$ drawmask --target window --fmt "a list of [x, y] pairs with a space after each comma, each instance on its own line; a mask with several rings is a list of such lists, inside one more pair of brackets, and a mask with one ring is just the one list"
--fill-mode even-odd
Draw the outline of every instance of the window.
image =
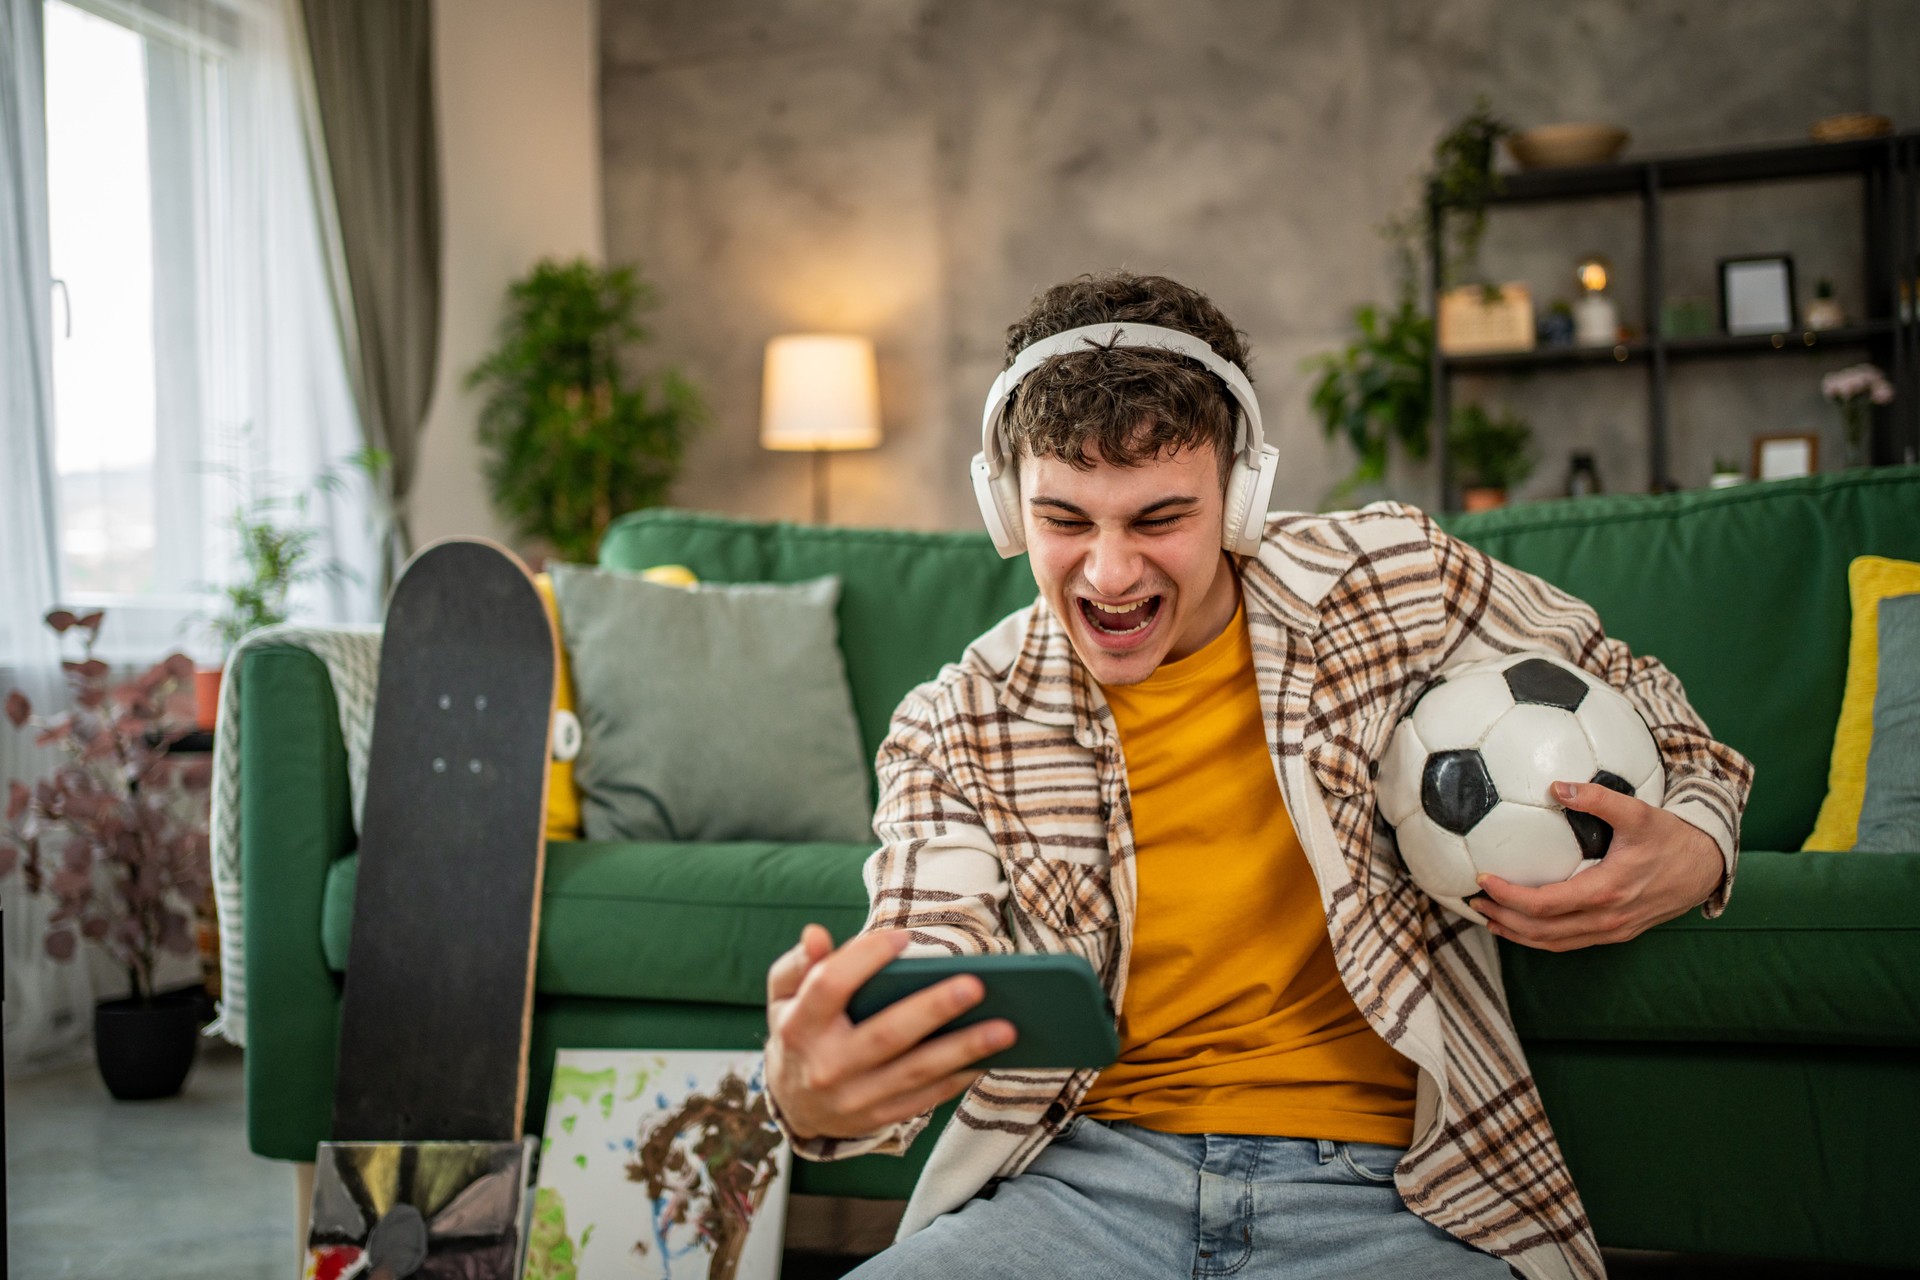
[[122, 621], [120, 640], [151, 648], [180, 643], [182, 623], [206, 605], [207, 583], [221, 576], [224, 531], [219, 514], [235, 505], [230, 477], [244, 466], [245, 434], [232, 418], [237, 361], [219, 336], [232, 327], [228, 265], [221, 260], [226, 237], [228, 48], [213, 31], [177, 25], [145, 9], [87, 0], [48, 0], [45, 13], [49, 228], [53, 286], [53, 360], [58, 537], [66, 599], [143, 616]]

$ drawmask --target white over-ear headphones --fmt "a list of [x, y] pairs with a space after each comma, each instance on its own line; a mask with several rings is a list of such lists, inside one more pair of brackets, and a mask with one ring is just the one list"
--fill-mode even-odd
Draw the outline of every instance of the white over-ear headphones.
[[1018, 555], [1026, 549], [1020, 506], [1018, 475], [1001, 430], [1008, 402], [1023, 379], [1048, 360], [1070, 352], [1117, 347], [1166, 349], [1196, 360], [1222, 379], [1240, 408], [1233, 461], [1226, 488], [1221, 544], [1229, 551], [1250, 555], [1257, 550], [1277, 473], [1278, 452], [1265, 443], [1259, 405], [1245, 373], [1194, 335], [1164, 327], [1127, 322], [1110, 322], [1072, 329], [1046, 337], [1024, 348], [994, 382], [988, 394], [983, 415], [983, 449], [972, 458], [971, 471], [976, 498], [993, 543], [1003, 558]]

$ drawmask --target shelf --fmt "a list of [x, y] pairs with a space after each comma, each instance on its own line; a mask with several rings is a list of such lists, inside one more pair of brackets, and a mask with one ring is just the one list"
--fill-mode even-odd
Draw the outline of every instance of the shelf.
[[1895, 141], [1916, 135], [1902, 134], [1879, 138], [1837, 143], [1803, 143], [1719, 153], [1656, 156], [1591, 166], [1526, 170], [1503, 174], [1503, 189], [1489, 200], [1494, 205], [1582, 199], [1598, 196], [1642, 194], [1655, 176], [1662, 191], [1693, 187], [1783, 180], [1862, 173], [1872, 162], [1886, 157]]
[[1442, 355], [1441, 365], [1447, 372], [1508, 371], [1516, 372], [1545, 368], [1584, 365], [1633, 363], [1646, 359], [1650, 349], [1643, 342], [1634, 342], [1608, 347], [1553, 346], [1524, 351], [1483, 353], [1466, 355]]
[[[1745, 335], [1715, 334], [1669, 339], [1661, 344], [1669, 359], [1804, 352], [1841, 347], [1864, 346], [1894, 330], [1893, 321], [1876, 321], [1834, 330]], [[1522, 372], [1555, 367], [1640, 363], [1653, 353], [1653, 345], [1637, 341], [1609, 347], [1542, 347], [1524, 351], [1442, 356], [1442, 368], [1449, 373], [1492, 372]]]
[[1730, 335], [1721, 334], [1669, 339], [1664, 343], [1669, 359], [1678, 359], [1746, 354], [1785, 354], [1841, 347], [1869, 345], [1876, 338], [1894, 332], [1893, 321], [1878, 321], [1834, 330], [1792, 332], [1780, 334]]

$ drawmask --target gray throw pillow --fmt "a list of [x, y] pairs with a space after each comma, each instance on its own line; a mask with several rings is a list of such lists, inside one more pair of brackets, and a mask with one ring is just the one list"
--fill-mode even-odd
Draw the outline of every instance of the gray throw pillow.
[[1878, 612], [1879, 650], [1876, 692], [1873, 709], [1873, 732], [1855, 850], [1879, 852], [1920, 852], [1920, 593], [1882, 599]]
[[551, 571], [585, 741], [575, 767], [586, 839], [635, 841], [740, 840], [867, 842], [872, 840], [869, 780], [837, 634], [838, 577], [791, 584], [704, 584], [690, 589], [652, 583], [627, 573], [556, 564]]

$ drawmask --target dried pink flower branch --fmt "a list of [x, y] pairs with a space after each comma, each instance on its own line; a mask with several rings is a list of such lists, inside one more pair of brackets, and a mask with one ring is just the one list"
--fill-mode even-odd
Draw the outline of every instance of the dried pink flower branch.
[[63, 663], [74, 709], [48, 717], [35, 716], [29, 699], [16, 689], [5, 700], [5, 717], [16, 731], [32, 731], [36, 745], [59, 748], [66, 757], [34, 785], [11, 781], [0, 831], [0, 877], [18, 871], [29, 893], [49, 895], [55, 903], [44, 945], [54, 959], [71, 960], [83, 939], [100, 945], [127, 970], [135, 996], [151, 1001], [157, 960], [162, 952], [189, 954], [194, 949], [193, 912], [209, 888], [208, 832], [186, 796], [207, 790], [212, 773], [208, 761], [177, 762], [167, 754], [173, 742], [192, 727], [192, 662], [176, 653], [129, 680], [112, 685], [108, 665], [92, 655], [103, 616], [55, 610], [45, 620], [58, 633], [80, 632], [83, 656]]

